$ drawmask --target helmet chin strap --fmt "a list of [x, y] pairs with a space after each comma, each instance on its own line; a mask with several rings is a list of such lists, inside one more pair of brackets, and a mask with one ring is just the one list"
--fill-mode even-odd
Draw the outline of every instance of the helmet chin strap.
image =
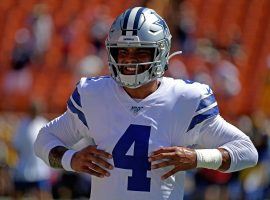
[[177, 51], [173, 53], [168, 57], [168, 61], [173, 57], [176, 55], [182, 54], [182, 51]]

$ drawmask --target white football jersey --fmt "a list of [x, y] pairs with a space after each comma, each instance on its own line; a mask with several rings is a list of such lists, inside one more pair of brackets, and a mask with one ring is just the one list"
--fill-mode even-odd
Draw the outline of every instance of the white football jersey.
[[[160, 147], [178, 145], [185, 146], [187, 145], [181, 137], [186, 134], [190, 125], [200, 97], [199, 93], [189, 91], [186, 83], [182, 81], [175, 81], [172, 79], [162, 78], [158, 90], [146, 98], [138, 102], [134, 100], [120, 87], [110, 78], [99, 78], [97, 79], [83, 79], [80, 83], [70, 99], [68, 103], [68, 108], [82, 119], [82, 126], [85, 125], [89, 130], [90, 137], [93, 138], [99, 149], [112, 153], [114, 170], [110, 171], [111, 176], [102, 179], [97, 177], [92, 177], [92, 186], [91, 199], [96, 200], [110, 199], [121, 200], [132, 199], [136, 200], [180, 199], [183, 193], [184, 173], [179, 173], [175, 176], [173, 176], [162, 182], [161, 177], [168, 169], [162, 169], [150, 170], [150, 164], [148, 161], [149, 154]], [[83, 112], [76, 112], [77, 106], [81, 106]], [[197, 99], [191, 96], [197, 95]]]
[[[179, 172], [165, 180], [161, 180], [161, 176], [173, 168], [155, 169], [151, 170], [148, 158], [151, 152], [161, 147], [174, 146], [181, 146], [193, 148], [214, 148], [221, 147], [227, 149], [231, 155], [232, 159], [230, 171], [238, 170], [248, 165], [248, 157], [243, 153], [238, 157], [233, 143], [236, 138], [244, 142], [243, 146], [253, 146], [248, 137], [232, 125], [228, 124], [232, 128], [224, 130], [224, 120], [220, 117], [217, 104], [211, 89], [206, 85], [194, 82], [173, 79], [164, 77], [159, 79], [160, 85], [156, 91], [142, 100], [133, 100], [122, 87], [118, 86], [111, 77], [100, 77], [96, 78], [82, 78], [67, 103], [68, 110], [63, 115], [49, 123], [41, 132], [53, 133], [59, 141], [50, 146], [51, 148], [60, 144], [70, 147], [82, 138], [90, 138], [98, 147], [112, 154], [113, 158], [108, 161], [114, 166], [109, 177], [100, 178], [92, 176], [91, 200], [178, 200], [183, 198], [184, 188], [184, 172]], [[48, 159], [44, 159], [48, 164]], [[247, 157], [246, 161], [243, 155]]]

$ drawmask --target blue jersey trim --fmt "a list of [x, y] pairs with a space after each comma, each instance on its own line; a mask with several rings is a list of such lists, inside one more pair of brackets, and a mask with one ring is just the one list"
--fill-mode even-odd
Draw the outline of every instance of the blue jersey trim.
[[211, 105], [216, 102], [216, 100], [213, 94], [211, 94], [211, 95], [202, 99], [201, 100], [196, 111], [196, 112]]
[[78, 106], [82, 107], [81, 104], [80, 94], [78, 92], [77, 86], [72, 95], [73, 100], [75, 101]]
[[198, 124], [211, 117], [215, 116], [219, 114], [219, 111], [218, 106], [216, 106], [208, 110], [203, 113], [200, 114], [193, 117], [189, 126], [187, 130], [187, 132], [192, 129]]
[[184, 80], [183, 81], [187, 84], [192, 84], [196, 82], [191, 80], [186, 79]]
[[73, 104], [71, 100], [69, 99], [67, 103], [69, 109], [75, 114], [77, 114], [78, 117], [87, 128], [88, 128], [88, 126], [84, 113], [76, 108]]
[[111, 78], [111, 76], [97, 76], [95, 77], [88, 77], [87, 80], [95, 80], [93, 81], [97, 80], [109, 78]]

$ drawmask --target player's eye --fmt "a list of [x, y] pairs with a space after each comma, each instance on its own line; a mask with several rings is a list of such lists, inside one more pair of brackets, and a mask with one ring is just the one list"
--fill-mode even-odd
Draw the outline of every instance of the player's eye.
[[147, 57], [152, 58], [153, 57], [153, 53], [152, 49], [141, 49], [139, 50], [138, 50], [136, 54], [137, 54], [137, 56], [143, 57]]
[[146, 50], [142, 50], [137, 53], [140, 55], [151, 55], [151, 52]]
[[120, 56], [124, 56], [127, 55], [127, 50], [125, 49], [119, 49], [118, 52], [119, 57]]

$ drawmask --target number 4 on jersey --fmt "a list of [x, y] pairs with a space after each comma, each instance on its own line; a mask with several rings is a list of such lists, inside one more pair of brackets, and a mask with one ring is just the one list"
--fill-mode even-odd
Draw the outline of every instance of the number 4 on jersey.
[[[148, 152], [149, 142], [151, 127], [147, 126], [137, 125], [131, 124], [119, 140], [115, 146], [112, 152], [115, 167], [125, 169], [132, 169], [132, 176], [128, 178], [128, 184], [127, 189], [134, 191], [150, 191], [150, 178], [147, 178], [147, 171], [150, 170], [150, 164], [148, 161]], [[126, 155], [129, 150], [133, 144], [134, 142], [134, 151], [133, 155]]]

